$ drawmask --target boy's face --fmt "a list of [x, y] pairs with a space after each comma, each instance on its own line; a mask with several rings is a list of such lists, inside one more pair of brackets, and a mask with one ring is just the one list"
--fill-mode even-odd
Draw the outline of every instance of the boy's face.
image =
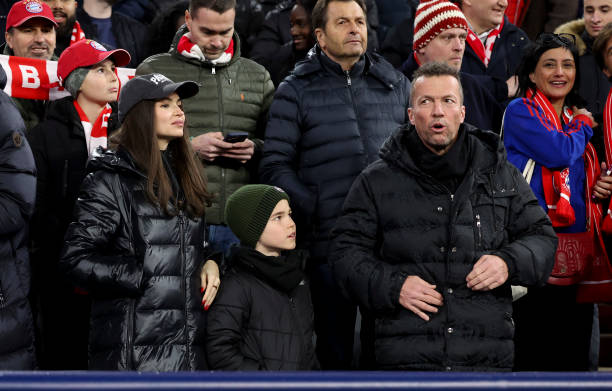
[[276, 206], [272, 212], [265, 228], [255, 248], [260, 252], [268, 256], [279, 256], [282, 250], [291, 250], [295, 248], [296, 244], [296, 226], [291, 216], [291, 210], [288, 202], [283, 199]]

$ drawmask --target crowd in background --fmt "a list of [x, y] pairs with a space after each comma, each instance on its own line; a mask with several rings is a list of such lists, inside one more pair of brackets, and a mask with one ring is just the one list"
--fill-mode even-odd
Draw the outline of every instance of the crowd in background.
[[[557, 370], [597, 370], [599, 345], [597, 302], [612, 300], [612, 294], [582, 290], [559, 265], [547, 261], [553, 233], [571, 240], [588, 231], [602, 265], [608, 263], [612, 147], [612, 0], [189, 0], [19, 0], [0, 3], [4, 55], [55, 61], [62, 86], [71, 95], [55, 100], [1, 97], [0, 199], [0, 369], [134, 369], [139, 370], [268, 369]], [[434, 155], [421, 134], [416, 110], [416, 79], [456, 77], [463, 113], [455, 152]], [[431, 227], [430, 214], [447, 213], [447, 207], [427, 202], [430, 189], [412, 193], [412, 189], [437, 180], [445, 196], [468, 192], [475, 214], [454, 224], [475, 237], [469, 252]], [[424, 305], [401, 301], [408, 269], [390, 270], [371, 260], [400, 263], [399, 248], [413, 260], [423, 256], [419, 244], [447, 260], [470, 258], [469, 266], [421, 266], [413, 270], [438, 282]], [[474, 281], [455, 288], [455, 273], [470, 276], [476, 253], [494, 251], [506, 264], [503, 281], [480, 288]], [[531, 187], [515, 185], [517, 174], [500, 162], [482, 189], [464, 190], [461, 182], [481, 156], [515, 165]], [[464, 300], [443, 323], [425, 323], [454, 297]], [[269, 239], [270, 218], [285, 222], [290, 244]], [[378, 177], [398, 170], [417, 171], [419, 180], [407, 184], [401, 175], [374, 187]], [[410, 224], [392, 219], [417, 205], [425, 211]], [[117, 67], [135, 68], [137, 77], [120, 87], [116, 72]], [[529, 285], [528, 294], [511, 304], [511, 285]], [[535, 258], [530, 270], [514, 258]], [[462, 338], [454, 352], [448, 338]], [[410, 199], [394, 198], [394, 191], [412, 195]], [[0, 86], [7, 84], [7, 75], [0, 71]], [[282, 258], [282, 269], [268, 257]], [[539, 203], [539, 212], [525, 212]], [[431, 235], [416, 241], [423, 230]]]

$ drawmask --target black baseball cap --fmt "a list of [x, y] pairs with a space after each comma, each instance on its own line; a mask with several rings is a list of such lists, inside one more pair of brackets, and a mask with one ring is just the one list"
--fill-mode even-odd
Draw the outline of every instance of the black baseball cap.
[[199, 90], [198, 84], [194, 81], [174, 82], [162, 74], [155, 73], [138, 76], [128, 81], [122, 88], [119, 96], [118, 111], [119, 122], [122, 123], [129, 111], [139, 102], [145, 100], [157, 100], [165, 98], [176, 92], [182, 100], [193, 96], [197, 94]]

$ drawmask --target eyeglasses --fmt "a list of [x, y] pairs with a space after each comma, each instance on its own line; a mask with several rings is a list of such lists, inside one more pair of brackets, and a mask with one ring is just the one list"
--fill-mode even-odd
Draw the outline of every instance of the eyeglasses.
[[558, 34], [543, 32], [538, 35], [536, 39], [536, 43], [541, 43], [539, 44], [547, 45], [553, 42], [560, 44], [564, 46], [575, 46], [576, 42], [576, 37], [572, 34], [564, 33]]

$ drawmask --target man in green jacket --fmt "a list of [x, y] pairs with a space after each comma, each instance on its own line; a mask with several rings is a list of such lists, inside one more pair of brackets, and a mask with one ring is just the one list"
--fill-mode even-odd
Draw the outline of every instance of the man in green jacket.
[[[156, 54], [143, 61], [136, 70], [136, 74], [160, 73], [175, 81], [194, 80], [200, 84], [200, 92], [195, 96], [184, 101], [183, 105], [187, 121], [186, 128], [192, 138], [192, 145], [204, 162], [210, 191], [216, 196], [212, 206], [206, 210], [206, 218], [209, 225], [209, 242], [215, 250], [225, 251], [238, 240], [225, 224], [223, 213], [227, 197], [241, 186], [253, 182], [262, 148], [268, 109], [272, 101], [274, 88], [268, 72], [261, 65], [240, 56], [240, 43], [238, 35], [234, 30], [235, 0], [191, 0], [185, 15], [185, 24], [177, 33], [168, 53]], [[248, 138], [242, 141], [231, 143], [224, 140], [230, 132], [248, 132]]]

